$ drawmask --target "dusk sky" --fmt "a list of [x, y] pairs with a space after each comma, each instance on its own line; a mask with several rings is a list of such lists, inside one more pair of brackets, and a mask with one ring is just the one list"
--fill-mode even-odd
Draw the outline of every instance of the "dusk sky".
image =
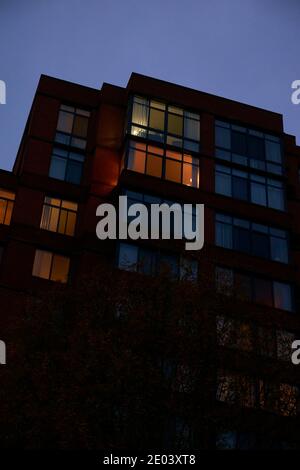
[[300, 78], [299, 58], [300, 54], [300, 0], [150, 0], [0, 0], [0, 79], [7, 83], [7, 105], [0, 105], [0, 168], [10, 170], [13, 164], [40, 75], [46, 74], [99, 89], [104, 81], [124, 87], [133, 71], [272, 110], [284, 114], [285, 132], [296, 135], [300, 145], [300, 106], [291, 104], [291, 82]]

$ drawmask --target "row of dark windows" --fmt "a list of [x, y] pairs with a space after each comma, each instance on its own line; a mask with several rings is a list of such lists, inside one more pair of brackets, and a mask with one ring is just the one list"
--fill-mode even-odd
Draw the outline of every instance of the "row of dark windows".
[[217, 337], [217, 344], [220, 346], [257, 355], [266, 358], [277, 359], [291, 364], [292, 348], [292, 343], [300, 336], [294, 332], [271, 327], [259, 326], [255, 323], [248, 320], [230, 316], [219, 315], [216, 319]]
[[218, 158], [235, 163], [248, 166], [252, 168], [277, 174], [283, 174], [281, 141], [279, 137], [244, 127], [235, 125], [228, 122], [217, 120], [215, 123], [215, 154]]
[[252, 273], [236, 271], [230, 268], [220, 267], [216, 267], [216, 286], [219, 293], [227, 295], [234, 295], [242, 300], [256, 303], [274, 308], [290, 311], [294, 311], [294, 293], [292, 287], [289, 283], [279, 281], [261, 277]]
[[256, 408], [286, 416], [296, 416], [299, 412], [299, 390], [298, 386], [285, 383], [274, 383], [267, 380], [255, 377], [242, 375], [234, 373], [219, 371], [218, 375], [216, 397], [217, 400], [232, 405], [236, 405], [247, 408]]
[[265, 225], [252, 222], [248, 220], [230, 216], [218, 212], [215, 216], [215, 241], [216, 245], [225, 248], [246, 253], [275, 261], [283, 263], [288, 263], [289, 259], [289, 252], [288, 233], [284, 230], [279, 229]]

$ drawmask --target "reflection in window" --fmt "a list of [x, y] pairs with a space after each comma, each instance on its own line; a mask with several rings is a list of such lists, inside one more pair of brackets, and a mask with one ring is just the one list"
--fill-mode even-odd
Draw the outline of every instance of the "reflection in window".
[[196, 260], [173, 254], [164, 253], [158, 250], [143, 248], [139, 246], [125, 243], [119, 243], [118, 262], [118, 267], [123, 270], [132, 271], [154, 276], [159, 273], [166, 273], [175, 279], [179, 279], [191, 281], [195, 281], [197, 279], [198, 271], [198, 264]]
[[279, 175], [283, 173], [281, 141], [279, 137], [232, 124], [222, 121], [216, 121], [215, 126], [215, 154], [218, 158], [250, 167]]
[[9, 225], [10, 225], [12, 213], [14, 205], [15, 197], [15, 193], [12, 192], [5, 189], [0, 189], [0, 224]]
[[283, 211], [285, 210], [284, 193], [284, 186], [281, 181], [271, 178], [252, 174], [220, 165], [216, 165], [215, 176], [215, 189], [216, 193], [242, 200]]
[[199, 159], [195, 157], [175, 151], [165, 150], [159, 147], [134, 141], [130, 141], [127, 159], [127, 168], [134, 171], [147, 174], [158, 178], [162, 178], [167, 180], [194, 187], [199, 187]]
[[74, 236], [76, 221], [78, 205], [72, 202], [53, 198], [49, 197], [45, 197], [43, 208], [42, 216], [40, 226], [43, 229], [67, 235]]
[[293, 294], [291, 285], [286, 283], [263, 278], [250, 274], [246, 274], [235, 271], [229, 268], [225, 268], [217, 266], [215, 269], [215, 276], [216, 288], [219, 293], [229, 295], [235, 294], [239, 299], [252, 301], [267, 306], [288, 311], [293, 311], [294, 307], [293, 302]]
[[151, 100], [134, 95], [132, 103], [132, 112], [128, 130], [131, 135], [140, 137], [155, 141], [176, 147], [180, 149], [195, 152], [199, 152], [200, 133], [200, 114], [187, 111], [181, 108], [169, 105], [155, 100]]
[[54, 146], [52, 153], [49, 174], [50, 177], [54, 178], [75, 184], [80, 184], [82, 178], [84, 161], [85, 160], [84, 155], [76, 152], [71, 152]]
[[40, 250], [36, 250], [35, 255], [32, 274], [34, 276], [45, 279], [59, 282], [66, 283], [68, 280], [70, 261], [69, 257], [62, 256], [48, 251]]
[[82, 109], [76, 108], [71, 106], [61, 105], [58, 119], [56, 136], [55, 137], [55, 141], [64, 145], [76, 147], [80, 149], [84, 150], [86, 146], [86, 142], [90, 112]]

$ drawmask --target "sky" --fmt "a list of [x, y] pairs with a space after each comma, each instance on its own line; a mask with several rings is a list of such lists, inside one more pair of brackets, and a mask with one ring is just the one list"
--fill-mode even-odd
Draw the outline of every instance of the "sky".
[[291, 83], [300, 78], [300, 4], [298, 0], [84, 0], [0, 0], [0, 79], [6, 82], [6, 105], [0, 105], [0, 169], [11, 170], [13, 164], [40, 75], [45, 74], [99, 89], [104, 81], [124, 87], [133, 71], [274, 111], [283, 114], [285, 131], [296, 136], [300, 146], [300, 107], [291, 103]]

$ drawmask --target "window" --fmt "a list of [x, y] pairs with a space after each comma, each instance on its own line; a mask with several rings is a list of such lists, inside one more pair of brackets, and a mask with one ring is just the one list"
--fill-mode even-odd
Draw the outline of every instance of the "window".
[[251, 274], [246, 274], [235, 271], [231, 269], [217, 266], [215, 270], [215, 274], [216, 288], [219, 293], [229, 295], [234, 294], [242, 300], [246, 300], [269, 306], [275, 308], [290, 311], [294, 311], [292, 286], [289, 284], [269, 279], [265, 279]]
[[215, 174], [215, 189], [216, 193], [264, 206], [282, 211], [285, 211], [284, 190], [284, 186], [281, 181], [266, 177], [247, 173], [247, 172], [229, 168], [222, 165], [216, 165]]
[[220, 450], [231, 449], [248, 450], [257, 448], [257, 438], [255, 434], [251, 432], [224, 431], [224, 432], [218, 434], [216, 440], [216, 448]]
[[68, 257], [63, 256], [47, 251], [40, 250], [36, 250], [34, 262], [33, 267], [32, 275], [44, 279], [66, 283], [68, 280], [70, 261]]
[[84, 155], [76, 152], [71, 152], [60, 148], [54, 147], [52, 154], [49, 173], [50, 177], [54, 178], [75, 184], [80, 184], [82, 177], [84, 161], [85, 160]]
[[223, 214], [217, 213], [215, 217], [215, 229], [216, 245], [225, 248], [232, 249], [264, 258], [266, 258], [283, 263], [288, 263], [288, 236], [286, 231], [251, 222], [247, 220]]
[[277, 350], [277, 355], [278, 359], [288, 362], [291, 362], [291, 356], [293, 351], [292, 348], [292, 344], [296, 337], [295, 333], [287, 332], [288, 331], [277, 330], [276, 334]]
[[170, 145], [179, 149], [194, 152], [199, 152], [200, 132], [200, 114], [184, 110], [181, 108], [163, 103], [155, 100], [150, 100], [144, 97], [134, 96], [132, 100], [132, 107], [131, 118], [129, 119], [128, 130], [129, 134], [162, 143], [166, 145]]
[[258, 408], [277, 413], [283, 416], [293, 416], [297, 415], [298, 410], [299, 390], [296, 386], [288, 384], [273, 383], [254, 377], [243, 376], [243, 375], [219, 372], [217, 380], [217, 388], [216, 397], [217, 401], [224, 402], [231, 405], [236, 403], [241, 407]]
[[43, 229], [67, 235], [73, 236], [75, 232], [76, 221], [78, 205], [72, 202], [54, 198], [49, 197], [45, 197], [43, 208], [42, 216], [40, 226]]
[[223, 121], [217, 120], [215, 124], [215, 154], [218, 158], [268, 172], [278, 174], [283, 174], [281, 141], [279, 137], [228, 123]]
[[86, 142], [90, 112], [82, 109], [76, 108], [71, 106], [61, 105], [59, 113], [58, 121], [57, 126], [57, 131], [55, 137], [55, 141], [62, 144], [69, 146], [75, 147], [84, 150], [86, 147]]
[[158, 250], [143, 248], [139, 246], [125, 243], [119, 243], [118, 263], [118, 267], [124, 270], [137, 272], [149, 275], [155, 275], [158, 273], [168, 273], [172, 278], [177, 279], [192, 281], [196, 280], [198, 273], [198, 265], [197, 261], [190, 258], [183, 257], [175, 254], [164, 253]]
[[[182, 213], [179, 215], [182, 219], [182, 234], [185, 235], [184, 228], [184, 219], [190, 216], [191, 220], [191, 228], [194, 232], [196, 229], [196, 210], [194, 206], [190, 208], [181, 203], [177, 201], [166, 200], [166, 199], [160, 197], [142, 193], [134, 191], [125, 190], [124, 193], [127, 197], [128, 208], [129, 207], [134, 204], [138, 203], [142, 203], [148, 207], [149, 215], [151, 212], [151, 204], [156, 204], [160, 205], [162, 204], [166, 204], [170, 207], [174, 204], [179, 204], [182, 209]], [[175, 215], [171, 214], [170, 221], [170, 230], [172, 235], [174, 232], [174, 216]], [[151, 229], [151, 217], [149, 217], [149, 229]]]
[[15, 197], [15, 193], [12, 192], [5, 189], [0, 189], [0, 224], [9, 225], [10, 225], [12, 213], [14, 205]]
[[175, 182], [189, 186], [195, 187], [199, 188], [199, 159], [190, 155], [175, 151], [160, 148], [153, 145], [132, 141], [130, 141], [127, 157], [127, 163], [126, 167], [131, 170], [141, 173]]

